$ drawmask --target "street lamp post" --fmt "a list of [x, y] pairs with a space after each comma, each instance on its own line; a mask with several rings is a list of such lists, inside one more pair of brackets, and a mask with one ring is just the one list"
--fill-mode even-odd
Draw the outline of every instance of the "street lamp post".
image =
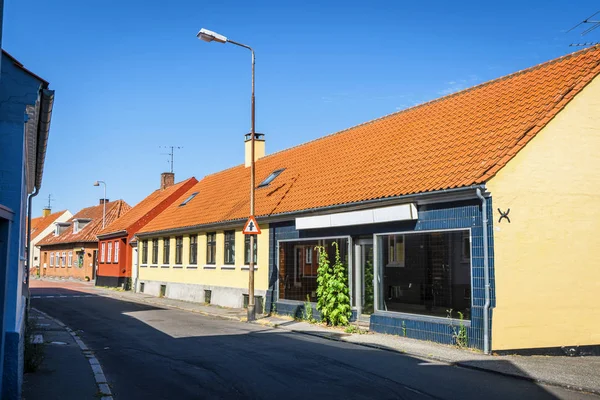
[[[197, 35], [198, 38], [207, 42], [229, 43], [251, 50], [252, 75], [251, 110], [251, 126], [250, 139], [251, 143], [250, 182], [250, 215], [254, 217], [255, 209], [255, 118], [255, 55], [254, 51], [251, 47], [234, 41], [224, 36], [206, 29], [202, 28]], [[250, 239], [249, 276], [247, 321], [254, 321], [256, 317], [254, 289], [254, 253], [255, 235], [251, 234]]]
[[104, 189], [103, 206], [103, 214], [102, 225], [103, 229], [105, 226], [106, 206], [106, 183], [103, 181], [97, 181], [92, 185], [95, 186], [100, 186], [100, 184], [103, 184]]

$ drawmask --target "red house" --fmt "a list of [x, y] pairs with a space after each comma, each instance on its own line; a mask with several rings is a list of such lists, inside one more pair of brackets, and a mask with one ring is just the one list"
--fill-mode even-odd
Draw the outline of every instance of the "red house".
[[131, 242], [135, 234], [142, 228], [198, 182], [194, 177], [193, 177], [174, 185], [174, 173], [162, 173], [161, 178], [161, 184], [159, 189], [155, 191], [121, 217], [117, 219], [97, 234], [98, 240], [98, 266], [96, 281], [96, 286], [129, 287], [131, 279], [133, 261], [133, 247]]

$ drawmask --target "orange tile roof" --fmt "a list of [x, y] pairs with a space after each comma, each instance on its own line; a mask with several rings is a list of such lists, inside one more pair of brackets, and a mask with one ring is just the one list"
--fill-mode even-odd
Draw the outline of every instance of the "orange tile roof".
[[41, 233], [57, 219], [68, 210], [63, 210], [51, 214], [45, 217], [43, 216], [31, 219], [31, 238], [33, 239]]
[[199, 181], [193, 177], [166, 188], [156, 190], [127, 212], [113, 222], [104, 229], [102, 229], [98, 232], [98, 236], [114, 233], [122, 231], [126, 231], [139, 220], [144, 217], [157, 206], [167, 203], [168, 204], [177, 199], [177, 194], [181, 195], [187, 189]]
[[[82, 209], [70, 219], [66, 222], [72, 222], [76, 219], [91, 219], [91, 221], [82, 229], [74, 235], [72, 225], [63, 231], [60, 235], [56, 236], [52, 234], [41, 240], [37, 245], [39, 246], [72, 243], [97, 242], [96, 234], [102, 229], [103, 211], [103, 204], [98, 205]], [[109, 224], [132, 208], [123, 200], [118, 200], [106, 203], [106, 210], [105, 225]]]
[[[600, 46], [595, 46], [421, 105], [416, 106], [262, 158], [256, 162], [256, 179], [257, 185], [275, 169], [286, 168], [268, 187], [256, 189], [256, 215], [262, 217], [323, 207], [468, 186], [485, 183], [540, 131], [569, 101], [600, 73]], [[180, 207], [175, 203], [142, 229], [140, 233], [244, 219], [249, 215], [249, 169], [241, 165], [203, 178], [180, 199], [194, 192], [200, 192], [188, 205]]]

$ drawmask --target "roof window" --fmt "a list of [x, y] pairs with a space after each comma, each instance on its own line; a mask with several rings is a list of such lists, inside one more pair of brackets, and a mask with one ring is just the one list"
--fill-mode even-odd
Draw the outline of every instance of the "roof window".
[[185, 205], [193, 199], [199, 192], [194, 192], [179, 205], [179, 206], [183, 206]]
[[285, 169], [283, 168], [284, 169], [279, 169], [274, 171], [265, 179], [258, 185], [258, 188], [265, 187], [267, 186], [282, 173]]

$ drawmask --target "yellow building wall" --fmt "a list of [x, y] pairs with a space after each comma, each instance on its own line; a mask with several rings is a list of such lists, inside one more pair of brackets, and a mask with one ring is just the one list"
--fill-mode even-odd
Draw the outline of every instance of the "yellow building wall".
[[[189, 265], [189, 235], [184, 235], [183, 250], [183, 262], [180, 269], [175, 266], [175, 236], [171, 237], [170, 256], [171, 261], [168, 268], [161, 268], [162, 263], [163, 237], [159, 241], [159, 268], [144, 267], [139, 269], [139, 280], [209, 285], [243, 289], [248, 287], [248, 271], [244, 264], [244, 236], [240, 227], [235, 234], [235, 266], [224, 265], [224, 231], [216, 231], [216, 264], [206, 267], [206, 232], [198, 232], [198, 264], [194, 266]], [[265, 225], [258, 236], [257, 259], [257, 264], [255, 272], [255, 290], [268, 290], [269, 234], [269, 228]], [[151, 259], [152, 239], [149, 239], [149, 262]]]
[[[495, 287], [497, 303], [493, 313], [492, 350], [600, 344], [600, 263], [598, 255], [600, 248], [600, 77], [597, 77], [577, 96], [486, 185], [491, 194], [494, 212]], [[498, 224], [498, 208], [504, 211], [510, 208], [510, 224], [505, 220]]]

